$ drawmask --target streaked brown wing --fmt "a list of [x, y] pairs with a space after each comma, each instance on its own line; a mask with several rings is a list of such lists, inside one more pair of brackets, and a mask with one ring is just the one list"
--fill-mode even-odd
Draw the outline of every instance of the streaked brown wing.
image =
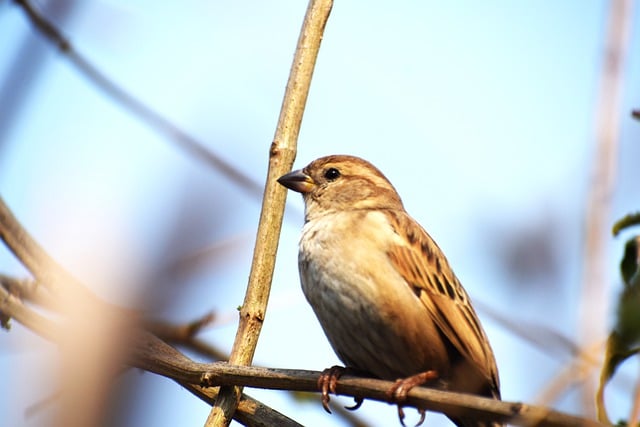
[[499, 381], [494, 357], [487, 338], [469, 301], [467, 294], [455, 276], [441, 250], [425, 230], [404, 212], [390, 212], [392, 226], [397, 234], [404, 238], [408, 245], [394, 245], [387, 254], [397, 270], [421, 301], [432, 317], [434, 321], [459, 352], [469, 361], [473, 363], [494, 387], [496, 391], [499, 390]]

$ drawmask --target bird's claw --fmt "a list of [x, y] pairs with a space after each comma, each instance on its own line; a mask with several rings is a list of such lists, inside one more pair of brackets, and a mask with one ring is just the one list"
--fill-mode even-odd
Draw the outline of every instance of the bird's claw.
[[[433, 370], [429, 370], [403, 379], [398, 379], [390, 389], [386, 393], [388, 400], [392, 403], [396, 403], [398, 410], [398, 416], [401, 424], [405, 426], [404, 420], [405, 416], [402, 403], [406, 401], [408, 394], [412, 388], [421, 385], [438, 378], [437, 372]], [[425, 419], [426, 413], [425, 409], [417, 408], [421, 416], [416, 426], [417, 427], [421, 425]]]
[[326, 412], [331, 413], [330, 406], [329, 408], [330, 397], [329, 393], [336, 394], [337, 381], [345, 372], [345, 368], [338, 366], [333, 366], [324, 370], [319, 377], [317, 383], [318, 388], [321, 390], [322, 396], [322, 405]]
[[352, 411], [354, 411], [358, 409], [362, 404], [364, 400], [362, 397], [354, 397], [354, 405], [350, 406], [345, 406], [345, 409]]

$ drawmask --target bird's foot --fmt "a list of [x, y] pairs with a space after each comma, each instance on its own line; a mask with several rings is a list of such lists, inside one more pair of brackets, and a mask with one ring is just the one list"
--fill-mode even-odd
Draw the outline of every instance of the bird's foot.
[[[402, 425], [405, 426], [404, 420], [405, 416], [402, 405], [402, 403], [406, 401], [408, 394], [412, 388], [422, 385], [439, 377], [435, 370], [430, 370], [402, 379], [398, 379], [395, 383], [386, 393], [390, 402], [397, 404], [398, 416]], [[416, 425], [416, 427], [420, 426], [425, 421], [426, 411], [423, 409], [419, 408], [417, 409], [421, 416], [420, 419]]]
[[[322, 394], [322, 406], [328, 413], [332, 413], [329, 406], [330, 398], [330, 393], [336, 394], [337, 382], [341, 376], [352, 372], [352, 369], [339, 366], [333, 366], [324, 370], [318, 379], [317, 384]], [[355, 403], [353, 406], [344, 407], [349, 410], [356, 410], [362, 405], [363, 399], [358, 397], [354, 397]]]
[[325, 369], [319, 377], [317, 383], [318, 387], [321, 391], [322, 395], [322, 405], [326, 412], [331, 413], [329, 406], [330, 398], [329, 393], [336, 394], [336, 388], [338, 379], [346, 372], [346, 368], [339, 366], [333, 366], [330, 368]]

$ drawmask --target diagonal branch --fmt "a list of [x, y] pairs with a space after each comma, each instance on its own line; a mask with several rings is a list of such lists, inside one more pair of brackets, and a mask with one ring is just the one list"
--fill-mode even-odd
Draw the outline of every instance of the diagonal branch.
[[46, 40], [55, 45], [80, 72], [87, 79], [106, 95], [111, 98], [137, 117], [143, 122], [191, 155], [197, 158], [223, 174], [253, 196], [260, 197], [262, 192], [261, 186], [252, 178], [208, 149], [204, 144], [193, 137], [146, 104], [132, 95], [102, 72], [76, 50], [68, 38], [52, 23], [28, 0], [14, 0], [23, 10], [34, 27], [44, 36]]
[[[0, 275], [0, 316], [6, 316], [12, 318], [40, 336], [54, 342], [58, 342], [64, 334], [60, 326], [56, 323], [26, 306], [14, 292], [18, 283], [15, 279]], [[235, 419], [248, 426], [267, 425], [275, 425], [291, 427], [301, 426], [293, 420], [243, 393], [235, 417]], [[134, 347], [150, 358], [144, 363], [155, 364], [153, 352], [150, 347], [138, 349], [146, 343], [152, 343], [154, 349], [159, 349], [162, 355], [166, 355], [170, 359], [164, 361], [166, 366], [161, 364], [158, 368], [159, 372], [163, 370], [171, 371], [173, 365], [185, 367], [195, 363], [156, 337], [147, 332], [140, 331], [141, 336], [146, 336], [146, 340], [125, 343]], [[218, 393], [218, 388], [204, 388], [178, 377], [168, 376], [205, 402], [212, 405]], [[61, 398], [58, 393], [50, 398], [34, 407], [30, 411], [36, 411], [41, 407]], [[200, 364], [206, 373], [208, 364]], [[142, 363], [130, 365], [138, 368]]]
[[62, 267], [51, 258], [24, 229], [5, 203], [2, 197], [0, 197], [0, 238], [13, 253], [33, 275], [36, 280], [55, 294], [71, 293], [89, 299], [92, 303], [103, 304], [100, 300]]

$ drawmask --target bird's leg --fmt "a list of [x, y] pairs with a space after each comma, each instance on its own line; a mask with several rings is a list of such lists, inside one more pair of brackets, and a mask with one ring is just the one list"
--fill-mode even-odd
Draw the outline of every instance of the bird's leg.
[[[352, 372], [352, 369], [339, 366], [333, 366], [324, 370], [318, 379], [317, 384], [322, 393], [322, 406], [328, 413], [332, 413], [329, 407], [330, 398], [329, 393], [337, 394], [336, 393], [337, 382], [342, 375]], [[363, 398], [354, 398], [355, 402], [354, 406], [346, 407], [349, 410], [355, 410], [359, 408], [363, 402]]]
[[[386, 392], [389, 401], [397, 404], [398, 412], [398, 416], [402, 425], [404, 426], [404, 412], [402, 407], [402, 403], [407, 400], [407, 396], [411, 389], [417, 386], [422, 385], [438, 378], [438, 373], [434, 370], [430, 370], [405, 378], [396, 380], [395, 384]], [[421, 417], [416, 427], [421, 425], [424, 421], [425, 417], [425, 409], [418, 408]]]

